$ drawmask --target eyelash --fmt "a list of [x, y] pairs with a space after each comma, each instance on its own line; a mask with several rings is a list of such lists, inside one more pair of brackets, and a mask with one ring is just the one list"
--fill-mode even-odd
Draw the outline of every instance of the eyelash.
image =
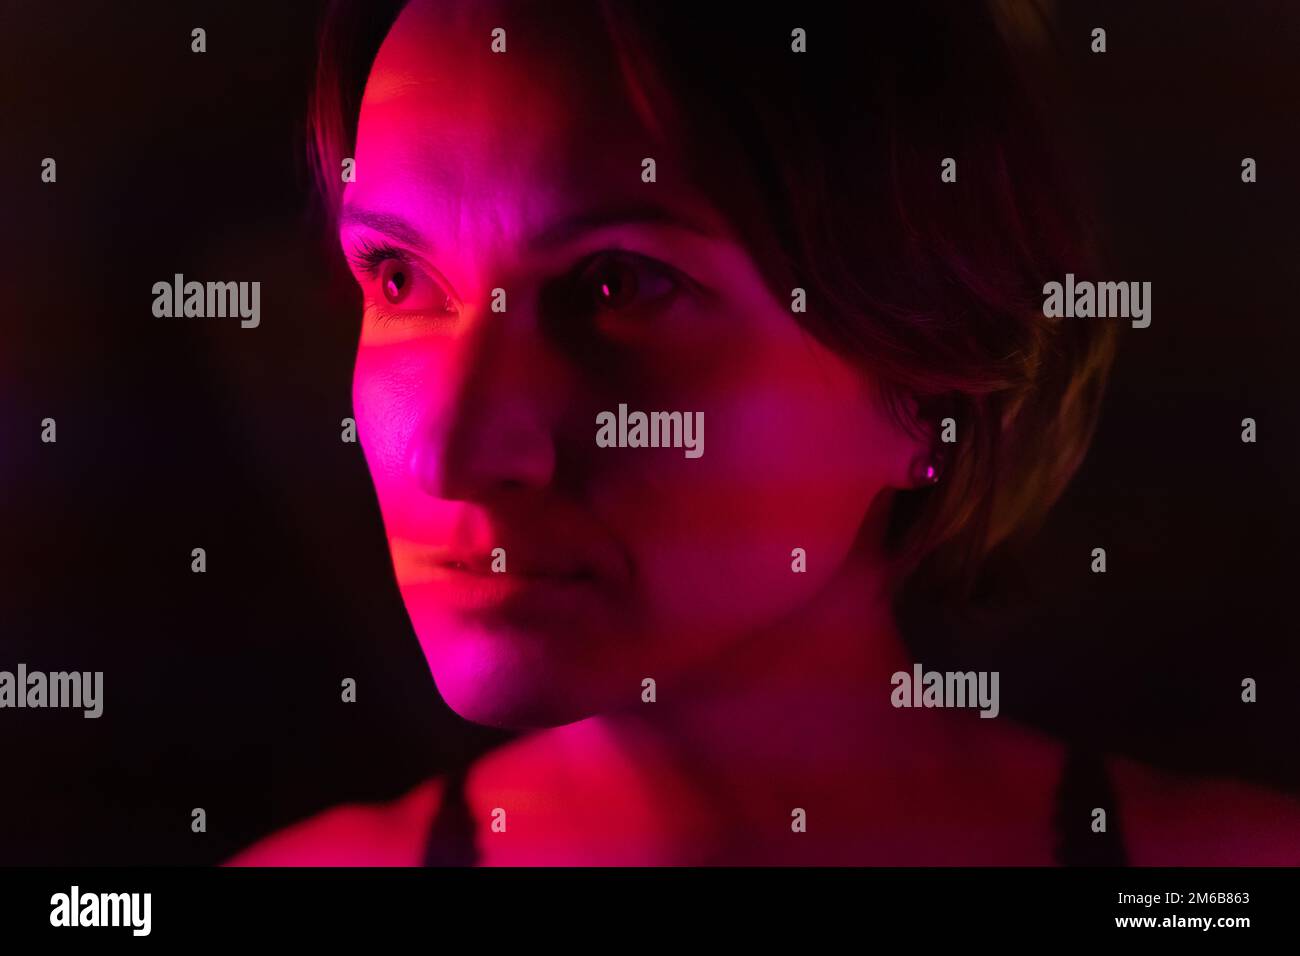
[[376, 245], [362, 237], [358, 241], [356, 251], [348, 254], [348, 261], [358, 273], [370, 279], [377, 278], [380, 266], [386, 259], [395, 259], [409, 265], [413, 265], [412, 258], [402, 250], [388, 244]]

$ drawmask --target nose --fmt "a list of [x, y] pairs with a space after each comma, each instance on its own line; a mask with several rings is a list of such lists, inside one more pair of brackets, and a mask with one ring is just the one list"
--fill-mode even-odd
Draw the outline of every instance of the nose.
[[509, 313], [495, 313], [483, 307], [467, 318], [468, 328], [447, 347], [453, 351], [444, 369], [453, 380], [431, 390], [439, 395], [430, 398], [426, 420], [412, 448], [411, 467], [420, 486], [429, 495], [448, 500], [487, 502], [504, 494], [543, 488], [552, 482], [556, 466], [556, 432], [562, 386], [560, 365], [542, 337], [532, 316], [515, 310], [513, 301]]

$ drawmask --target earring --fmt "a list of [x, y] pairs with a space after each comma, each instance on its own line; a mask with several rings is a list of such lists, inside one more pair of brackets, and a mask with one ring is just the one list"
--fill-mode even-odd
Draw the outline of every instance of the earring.
[[912, 462], [910, 468], [910, 479], [913, 485], [917, 487], [929, 486], [937, 483], [939, 476], [938, 458], [927, 455], [918, 455]]

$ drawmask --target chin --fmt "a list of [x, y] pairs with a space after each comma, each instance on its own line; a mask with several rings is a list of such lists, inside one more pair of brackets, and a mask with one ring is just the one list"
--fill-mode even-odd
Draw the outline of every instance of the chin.
[[560, 726], [590, 717], [606, 709], [596, 688], [591, 687], [591, 673], [584, 668], [564, 664], [545, 648], [546, 640], [535, 636], [450, 627], [446, 623], [419, 630], [421, 644], [438, 692], [449, 707], [467, 721], [494, 728], [524, 730]]

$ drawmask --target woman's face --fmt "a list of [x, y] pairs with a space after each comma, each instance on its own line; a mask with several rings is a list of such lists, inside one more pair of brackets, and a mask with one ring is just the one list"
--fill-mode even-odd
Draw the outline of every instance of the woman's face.
[[[654, 678], [659, 695], [763, 628], [793, 614], [789, 640], [799, 641], [798, 614], [842, 564], [873, 499], [885, 486], [903, 484], [914, 446], [871, 400], [863, 376], [800, 329], [787, 297], [775, 297], [726, 223], [682, 179], [673, 147], [708, 149], [707, 143], [656, 143], [641, 122], [597, 31], [466, 3], [464, 11], [418, 0], [404, 10], [373, 65], [359, 120], [355, 181], [346, 186], [341, 240], [366, 297], [352, 395], [360, 438], [376, 489], [402, 595], [440, 692], [467, 719], [512, 728], [554, 725], [641, 701], [643, 678]], [[602, 447], [597, 441], [599, 413], [674, 412], [704, 427], [690, 456], [685, 447]], [[506, 28], [507, 53], [491, 52], [493, 27]], [[657, 182], [643, 182], [643, 158], [655, 158]], [[792, 570], [795, 548], [806, 551], [806, 573]]]

